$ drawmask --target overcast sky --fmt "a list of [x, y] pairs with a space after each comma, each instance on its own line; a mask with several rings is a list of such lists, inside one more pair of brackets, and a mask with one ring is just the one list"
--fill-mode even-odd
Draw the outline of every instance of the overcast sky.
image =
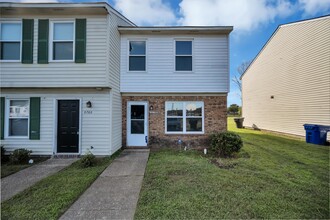
[[[330, 14], [330, 0], [109, 0], [108, 3], [125, 16], [138, 25], [211, 25], [215, 26], [222, 25], [234, 26], [234, 30], [231, 35], [230, 56], [230, 65], [231, 79], [236, 73], [237, 66], [242, 62], [252, 60], [269, 38], [278, 25], [286, 23]], [[58, 0], [0, 0], [7, 2], [99, 2], [97, 0]], [[231, 91], [228, 97], [228, 105], [234, 103], [241, 104], [238, 88], [231, 82]]]

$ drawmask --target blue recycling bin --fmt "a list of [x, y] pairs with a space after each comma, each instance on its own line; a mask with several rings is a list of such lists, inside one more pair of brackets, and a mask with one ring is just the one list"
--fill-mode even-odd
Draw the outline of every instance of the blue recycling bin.
[[329, 132], [330, 130], [330, 126], [321, 125], [313, 124], [304, 124], [304, 126], [306, 133], [306, 142], [309, 143], [321, 145], [325, 145], [327, 140], [327, 132]]

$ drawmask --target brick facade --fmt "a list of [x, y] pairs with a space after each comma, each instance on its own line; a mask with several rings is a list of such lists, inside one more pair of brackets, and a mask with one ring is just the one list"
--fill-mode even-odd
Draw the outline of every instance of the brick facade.
[[[148, 101], [149, 107], [153, 105], [153, 110], [149, 110], [149, 141], [148, 146], [153, 148], [155, 147], [182, 147], [186, 146], [189, 148], [203, 148], [208, 146], [208, 135], [217, 131], [223, 131], [227, 130], [227, 98], [224, 94], [223, 96], [122, 96], [122, 107], [123, 119], [122, 123], [123, 133], [123, 147], [126, 147], [127, 117], [126, 118], [127, 110], [127, 101]], [[165, 134], [165, 101], [204, 101], [204, 134]], [[179, 138], [183, 141], [183, 145], [179, 146], [178, 143]]]

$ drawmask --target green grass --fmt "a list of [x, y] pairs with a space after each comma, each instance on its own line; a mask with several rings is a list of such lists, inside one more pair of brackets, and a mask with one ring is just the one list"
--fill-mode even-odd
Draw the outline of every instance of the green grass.
[[34, 163], [32, 164], [16, 165], [8, 163], [2, 164], [1, 165], [1, 178], [3, 178], [17, 172], [26, 168], [32, 166], [36, 164], [44, 161], [50, 158], [48, 157], [39, 157], [37, 158], [32, 158], [34, 161]]
[[6, 164], [2, 164], [1, 167], [1, 178], [3, 178], [19, 171], [31, 166], [30, 164], [18, 165], [12, 165]]
[[94, 181], [119, 153], [119, 152], [110, 157], [98, 158], [95, 166], [87, 168], [81, 168], [79, 161], [78, 161], [61, 171], [40, 181], [33, 186], [13, 197], [13, 198], [1, 203], [1, 219], [58, 219], [79, 197]]
[[163, 150], [151, 153], [148, 163], [135, 217], [137, 219], [228, 219], [239, 218], [246, 219], [250, 218], [293, 219], [309, 218], [318, 219], [329, 219], [329, 146], [322, 146], [307, 144], [301, 139], [277, 135], [269, 133], [244, 129], [236, 129], [232, 118], [228, 118], [228, 124], [229, 130], [236, 132], [243, 138], [244, 146], [239, 158], [233, 159], [223, 159], [219, 161], [226, 168], [221, 168], [210, 162], [210, 158], [204, 157], [200, 152], [192, 151], [185, 151]]

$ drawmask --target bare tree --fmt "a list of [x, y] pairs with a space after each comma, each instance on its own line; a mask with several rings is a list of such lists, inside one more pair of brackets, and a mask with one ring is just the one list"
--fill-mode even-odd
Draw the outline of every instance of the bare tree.
[[240, 78], [247, 69], [251, 63], [251, 61], [245, 61], [241, 63], [237, 68], [237, 73], [232, 80], [233, 80], [233, 81], [238, 87], [241, 93], [242, 91], [242, 83]]

